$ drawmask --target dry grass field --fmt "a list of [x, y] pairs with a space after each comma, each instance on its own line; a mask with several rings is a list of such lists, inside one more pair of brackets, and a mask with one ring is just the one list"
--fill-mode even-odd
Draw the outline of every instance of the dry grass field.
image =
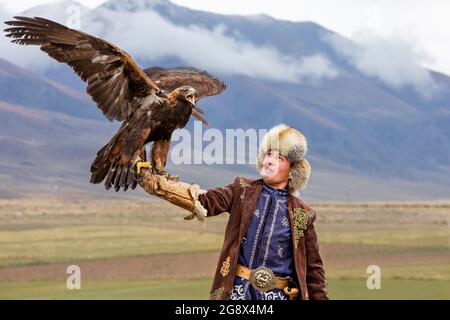
[[[223, 238], [227, 214], [207, 219], [206, 224], [183, 220], [184, 211], [164, 202], [150, 198], [133, 200], [103, 199], [60, 199], [45, 197], [38, 199], [0, 200], [0, 299], [206, 299]], [[330, 297], [334, 299], [450, 299], [450, 202], [409, 202], [405, 203], [310, 203], [319, 215], [316, 224], [322, 256], [329, 283]], [[67, 290], [66, 285], [66, 267], [73, 263], [81, 268], [81, 290]], [[381, 271], [381, 289], [369, 290], [366, 285], [368, 265], [378, 265]]]

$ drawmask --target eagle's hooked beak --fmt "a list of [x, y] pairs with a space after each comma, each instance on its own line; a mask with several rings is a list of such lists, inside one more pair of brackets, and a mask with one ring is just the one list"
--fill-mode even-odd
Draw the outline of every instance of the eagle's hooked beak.
[[204, 114], [204, 111], [201, 109], [195, 106], [192, 110], [191, 114], [206, 125], [208, 125], [208, 121], [201, 116], [201, 114]]
[[205, 114], [205, 112], [200, 108], [196, 106], [196, 94], [195, 90], [194, 92], [190, 91], [193, 93], [189, 93], [186, 97], [186, 98], [193, 106], [191, 113], [191, 114], [199, 120], [206, 125], [208, 125], [208, 121], [201, 116], [201, 114]]
[[195, 94], [188, 94], [186, 97], [186, 98], [195, 108], [196, 103], [195, 96]]

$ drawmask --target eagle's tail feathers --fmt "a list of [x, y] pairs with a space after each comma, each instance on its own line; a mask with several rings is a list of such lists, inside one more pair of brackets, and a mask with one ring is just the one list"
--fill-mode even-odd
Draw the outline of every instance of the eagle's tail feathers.
[[127, 178], [125, 185], [124, 191], [125, 191], [130, 187], [132, 186], [136, 179], [135, 178], [131, 162], [128, 167], [128, 171]]
[[94, 184], [100, 183], [110, 174], [111, 164], [109, 158], [109, 147], [112, 145], [114, 138], [97, 152], [97, 156], [93, 162], [90, 170], [91, 174], [91, 178], [90, 182]]
[[[104, 180], [105, 188], [108, 190], [114, 187], [115, 192], [121, 189], [125, 191], [129, 188], [133, 190], [136, 188], [138, 182], [135, 176], [133, 165], [132, 163], [120, 165], [116, 163], [111, 163], [109, 157], [109, 148], [113, 142], [113, 140], [98, 151], [97, 156], [91, 167], [91, 178], [90, 182], [95, 184], [100, 183]], [[141, 153], [141, 161], [147, 161], [146, 150], [144, 146]]]
[[108, 191], [112, 186], [113, 185], [112, 183], [114, 180], [116, 173], [117, 167], [113, 165], [111, 165], [107, 174], [105, 181], [105, 187]]
[[117, 168], [117, 171], [114, 180], [114, 189], [116, 192], [119, 191], [120, 187], [119, 183], [120, 179], [120, 177], [122, 173], [123, 166], [121, 165], [120, 164]]
[[119, 182], [119, 189], [122, 188], [124, 188], [125, 190], [127, 179], [127, 175], [130, 174], [129, 169], [130, 166], [128, 165], [122, 165], [122, 170]]
[[[142, 149], [141, 156], [142, 162], [147, 162], [147, 155], [146, 148], [145, 145]], [[134, 180], [130, 187], [133, 191], [136, 187], [138, 182], [134, 175], [134, 171], [132, 175]], [[131, 169], [133, 169], [132, 167]]]

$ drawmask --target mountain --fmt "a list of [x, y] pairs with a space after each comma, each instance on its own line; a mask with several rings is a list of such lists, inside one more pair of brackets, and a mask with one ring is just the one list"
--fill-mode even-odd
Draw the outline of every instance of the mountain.
[[68, 190], [80, 190], [86, 186], [81, 183], [80, 175], [88, 182], [88, 163], [93, 159], [95, 152], [113, 131], [114, 125], [96, 120], [99, 116], [95, 107], [80, 93], [46, 78], [20, 68], [0, 59], [0, 117], [1, 121], [0, 136], [0, 198], [9, 197], [16, 197], [31, 193], [37, 194], [48, 192], [56, 192], [61, 184]]
[[[94, 104], [87, 95], [62, 84], [57, 79], [56, 81], [22, 69], [0, 58], [0, 97], [3, 102], [14, 104], [18, 104], [32, 108], [43, 110], [53, 111], [84, 118], [95, 118], [100, 119], [101, 113], [96, 109]], [[64, 101], [63, 105], [60, 101]]]
[[[425, 75], [432, 86], [433, 95], [418, 89], [414, 82], [407, 82], [399, 86], [391, 86], [379, 73], [370, 74], [336, 48], [336, 41], [347, 50], [359, 50], [357, 44], [313, 22], [296, 22], [280, 21], [265, 15], [248, 16], [224, 15], [188, 9], [164, 0], [111, 0], [91, 10], [70, 0], [33, 8], [22, 14], [30, 16], [43, 16], [66, 24], [71, 20], [68, 7], [80, 8], [81, 30], [103, 37], [129, 52], [142, 67], [157, 65], [166, 66], [190, 65], [211, 71], [227, 83], [227, 90], [219, 96], [206, 99], [199, 104], [206, 111], [210, 126], [223, 132], [229, 128], [269, 128], [277, 123], [283, 122], [301, 129], [309, 140], [308, 155], [313, 167], [313, 175], [310, 188], [304, 193], [312, 199], [354, 200], [447, 198], [450, 190], [450, 86], [450, 78], [446, 75], [422, 68], [418, 72]], [[22, 114], [31, 110], [39, 116], [44, 112], [62, 123], [66, 121], [73, 123], [74, 131], [55, 137], [54, 144], [71, 134], [71, 142], [80, 148], [80, 154], [91, 155], [104, 143], [116, 124], [108, 125], [84, 92], [85, 86], [67, 66], [53, 62], [49, 68], [37, 69], [33, 72], [22, 70], [3, 61], [0, 65], [0, 101], [7, 103], [9, 110], [14, 106], [19, 106]], [[196, 166], [176, 166], [169, 163], [169, 168], [190, 180], [210, 186], [228, 183], [230, 174], [256, 175], [252, 166], [200, 166], [209, 175], [198, 176]], [[74, 133], [78, 126], [94, 135], [86, 126], [89, 122], [103, 129], [96, 142], [83, 140]], [[82, 166], [78, 161], [78, 170], [86, 174], [89, 164], [85, 158]], [[50, 128], [27, 125], [36, 129], [35, 135]], [[6, 148], [15, 149], [10, 143]], [[12, 75], [21, 75], [16, 80]], [[57, 149], [65, 154], [66, 149]], [[192, 132], [192, 121], [188, 127]]]

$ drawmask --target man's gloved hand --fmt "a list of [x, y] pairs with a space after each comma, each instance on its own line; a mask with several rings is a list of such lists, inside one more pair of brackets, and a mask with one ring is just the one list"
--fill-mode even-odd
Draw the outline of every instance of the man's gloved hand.
[[144, 190], [150, 194], [155, 195], [176, 205], [192, 213], [184, 218], [186, 220], [190, 220], [196, 217], [199, 221], [204, 222], [207, 214], [207, 211], [198, 200], [198, 195], [207, 191], [201, 190], [199, 186], [195, 184], [190, 184], [170, 179], [166, 176], [152, 173], [147, 162], [137, 162], [135, 169], [139, 184]]

